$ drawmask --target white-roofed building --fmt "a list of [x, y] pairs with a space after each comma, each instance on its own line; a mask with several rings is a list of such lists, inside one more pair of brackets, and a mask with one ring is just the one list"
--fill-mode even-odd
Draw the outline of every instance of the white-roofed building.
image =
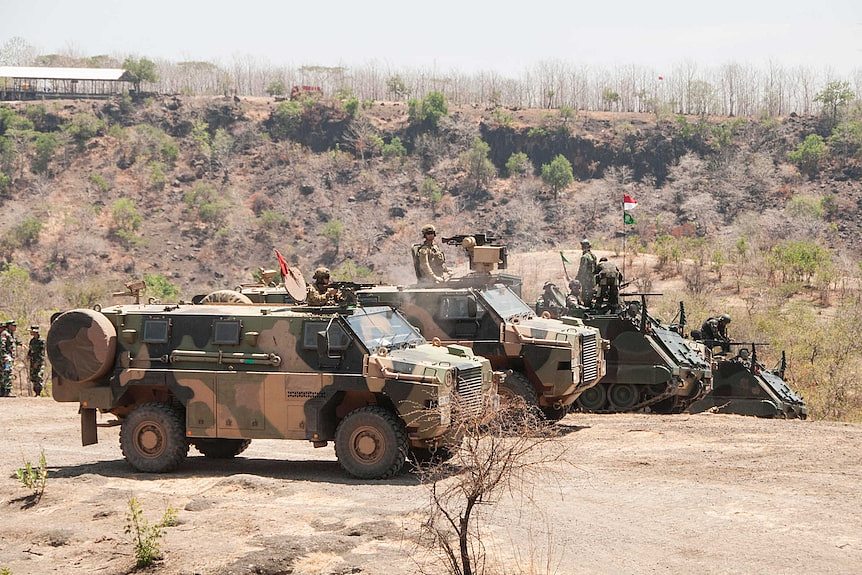
[[88, 68], [0, 66], [0, 100], [30, 100], [34, 99], [83, 97], [88, 98], [106, 98], [129, 90], [132, 81], [128, 73], [123, 68]]

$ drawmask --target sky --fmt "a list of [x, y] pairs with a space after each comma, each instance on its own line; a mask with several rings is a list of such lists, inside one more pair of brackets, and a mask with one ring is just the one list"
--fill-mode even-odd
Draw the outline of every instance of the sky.
[[770, 62], [790, 66], [802, 65], [847, 74], [862, 68], [862, 0], [704, 1], [657, 0], [636, 2], [520, 1], [471, 2], [466, 0], [269, 1], [257, 0], [0, 0], [0, 46], [12, 37], [22, 37], [42, 53], [70, 52], [85, 55], [132, 55], [176, 61], [203, 60], [224, 63], [247, 57], [276, 65], [360, 66], [369, 63], [392, 69], [411, 68], [471, 72], [489, 69], [512, 77], [541, 62], [560, 61], [580, 65], [611, 67], [634, 64], [661, 70], [686, 62], [708, 67], [734, 62], [762, 66]]

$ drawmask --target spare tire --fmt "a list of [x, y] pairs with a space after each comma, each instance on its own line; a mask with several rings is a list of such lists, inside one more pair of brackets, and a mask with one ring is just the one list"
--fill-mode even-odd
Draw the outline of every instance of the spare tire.
[[247, 296], [235, 290], [219, 290], [210, 293], [201, 299], [199, 303], [203, 304], [210, 303], [224, 303], [247, 304], [253, 304], [252, 300]]
[[102, 314], [90, 309], [76, 309], [61, 314], [51, 324], [46, 341], [47, 355], [54, 373], [73, 384], [94, 380], [106, 374], [114, 364], [117, 341], [116, 327]]

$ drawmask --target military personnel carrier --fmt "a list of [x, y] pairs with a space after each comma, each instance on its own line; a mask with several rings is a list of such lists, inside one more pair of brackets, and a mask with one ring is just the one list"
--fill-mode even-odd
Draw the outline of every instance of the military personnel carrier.
[[[349, 475], [368, 480], [395, 476], [410, 456], [419, 460], [446, 456], [459, 439], [453, 421], [453, 405], [477, 415], [496, 400], [495, 379], [489, 362], [462, 345], [430, 345], [400, 313], [388, 307], [285, 307], [215, 303], [201, 304], [135, 304], [67, 311], [54, 317], [47, 338], [47, 354], [53, 366], [53, 399], [80, 404], [83, 445], [97, 443], [99, 426], [120, 424], [120, 445], [126, 460], [138, 471], [158, 473], [172, 471], [183, 462], [191, 445], [208, 458], [232, 458], [246, 449], [252, 439], [303, 439], [320, 448], [333, 441], [338, 462]], [[104, 424], [97, 423], [97, 412], [112, 414], [116, 419]]]
[[626, 298], [621, 309], [611, 311], [584, 308], [571, 303], [554, 284], [546, 285], [542, 299], [537, 303], [536, 311], [559, 317], [565, 323], [575, 322], [598, 328], [603, 338], [610, 340], [610, 348], [606, 355], [607, 372], [598, 385], [586, 390], [577, 400], [577, 407], [586, 412], [626, 412], [649, 408], [653, 413], [679, 413], [704, 396], [712, 388], [713, 368], [709, 353], [702, 344], [683, 337], [678, 326], [666, 326], [647, 312], [646, 296], [661, 294], [620, 294], [620, 298]]
[[729, 342], [729, 347], [738, 349], [736, 355], [730, 358], [714, 356], [717, 360], [717, 368], [714, 372], [712, 392], [690, 406], [689, 411], [695, 413], [710, 410], [721, 413], [729, 413], [769, 418], [806, 419], [808, 411], [803, 398], [791, 389], [784, 378], [786, 360], [783, 354], [778, 368], [773, 370], [767, 368], [757, 359], [757, 346], [762, 344], [751, 342]]
[[493, 244], [485, 234], [444, 237], [444, 243], [461, 245], [467, 253], [472, 273], [430, 286], [377, 286], [360, 289], [355, 294], [362, 305], [387, 304], [399, 309], [425, 337], [468, 346], [476, 353], [489, 359], [494, 369], [511, 371], [499, 387], [500, 396], [521, 397], [528, 405], [537, 406], [548, 420], [558, 420], [567, 413], [571, 404], [583, 393], [598, 382], [605, 373], [604, 344], [598, 330], [574, 320], [567, 324], [554, 319], [538, 317], [513, 289], [520, 289], [520, 278], [491, 272], [506, 267], [506, 246]]

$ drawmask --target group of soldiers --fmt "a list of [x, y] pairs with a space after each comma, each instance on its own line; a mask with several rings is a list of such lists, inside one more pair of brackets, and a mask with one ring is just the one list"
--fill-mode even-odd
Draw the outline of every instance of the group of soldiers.
[[[0, 322], [0, 397], [14, 397], [12, 387], [14, 364], [17, 358], [18, 350], [23, 344], [16, 336], [17, 328], [17, 322], [13, 320]], [[30, 330], [31, 338], [28, 346], [27, 357], [29, 365], [29, 381], [34, 393], [37, 397], [41, 395], [44, 383], [45, 353], [45, 343], [40, 334], [40, 329], [38, 325], [31, 325]]]
[[582, 253], [576, 278], [569, 283], [570, 297], [574, 299], [572, 303], [589, 308], [614, 310], [619, 307], [619, 290], [623, 282], [623, 275], [616, 264], [603, 257], [598, 258], [591, 252], [591, 242], [585, 238], [580, 241]]

